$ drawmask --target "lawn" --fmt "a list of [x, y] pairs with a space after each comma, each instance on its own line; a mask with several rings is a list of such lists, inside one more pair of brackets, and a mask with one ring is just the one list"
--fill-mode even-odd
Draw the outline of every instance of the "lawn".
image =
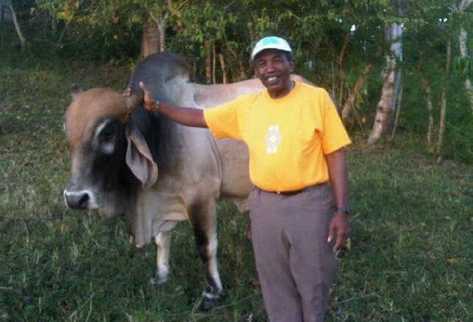
[[[219, 205], [219, 255], [221, 275], [227, 292], [220, 305], [210, 312], [202, 313], [197, 310], [200, 294], [204, 286], [204, 271], [195, 250], [190, 224], [179, 224], [172, 239], [171, 280], [165, 285], [156, 289], [148, 283], [153, 272], [155, 251], [151, 244], [139, 253], [128, 242], [126, 224], [122, 218], [106, 220], [91, 213], [66, 210], [61, 193], [68, 177], [69, 159], [62, 126], [64, 111], [70, 100], [69, 89], [74, 82], [84, 87], [107, 86], [120, 90], [125, 86], [131, 67], [124, 65], [95, 65], [89, 62], [72, 62], [57, 60], [36, 60], [26, 55], [2, 57], [0, 71], [0, 321], [264, 321], [264, 312], [253, 263], [251, 245], [245, 237], [247, 218], [226, 202]], [[353, 133], [354, 143], [349, 154], [350, 177], [353, 220], [352, 250], [341, 260], [337, 286], [333, 298], [330, 321], [438, 321], [473, 321], [473, 167], [448, 160], [439, 165], [422, 152], [422, 140], [402, 132], [394, 142], [385, 142], [373, 148], [364, 145], [365, 133]]]

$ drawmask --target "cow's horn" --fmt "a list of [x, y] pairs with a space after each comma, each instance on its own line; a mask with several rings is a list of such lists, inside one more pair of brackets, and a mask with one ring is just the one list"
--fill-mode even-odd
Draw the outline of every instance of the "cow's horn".
[[82, 92], [82, 88], [77, 84], [75, 83], [71, 85], [71, 96], [74, 98], [76, 98], [77, 95]]

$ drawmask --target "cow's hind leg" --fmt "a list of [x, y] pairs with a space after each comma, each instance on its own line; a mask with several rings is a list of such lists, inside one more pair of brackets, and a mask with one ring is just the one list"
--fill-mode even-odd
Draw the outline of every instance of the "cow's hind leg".
[[156, 269], [155, 276], [151, 280], [151, 285], [159, 285], [163, 284], [168, 280], [169, 272], [169, 257], [170, 253], [171, 231], [163, 231], [158, 234], [155, 238], [156, 250], [157, 250], [156, 259]]
[[215, 305], [223, 293], [223, 289], [218, 270], [217, 255], [217, 249], [218, 243], [217, 238], [216, 215], [215, 201], [212, 200], [194, 205], [191, 210], [191, 221], [193, 226], [196, 244], [199, 255], [206, 267], [208, 287], [204, 290], [202, 302], [200, 308], [202, 310], [208, 310]]

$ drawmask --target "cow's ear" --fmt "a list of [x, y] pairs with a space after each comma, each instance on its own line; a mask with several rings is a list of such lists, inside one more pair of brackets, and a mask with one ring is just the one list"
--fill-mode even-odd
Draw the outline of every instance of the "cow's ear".
[[72, 84], [71, 89], [71, 95], [74, 100], [77, 96], [79, 94], [83, 91], [81, 87], [77, 84]]
[[149, 188], [157, 181], [158, 175], [158, 167], [152, 156], [151, 152], [142, 134], [135, 127], [129, 127], [127, 130], [127, 139], [126, 162], [127, 165], [135, 176], [142, 184], [144, 187]]

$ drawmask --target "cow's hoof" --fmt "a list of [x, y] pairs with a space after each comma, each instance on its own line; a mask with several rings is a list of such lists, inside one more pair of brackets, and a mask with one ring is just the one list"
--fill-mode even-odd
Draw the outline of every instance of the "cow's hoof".
[[159, 274], [157, 271], [154, 276], [151, 278], [150, 279], [150, 285], [156, 287], [158, 287], [164, 284], [168, 281], [168, 274]]
[[208, 311], [217, 306], [219, 302], [222, 298], [223, 294], [222, 290], [218, 291], [208, 288], [203, 293], [201, 302], [199, 306], [199, 310], [202, 311]]
[[203, 297], [201, 303], [199, 307], [199, 311], [204, 312], [210, 311], [212, 309], [217, 306], [219, 299], [217, 298], [211, 298]]

